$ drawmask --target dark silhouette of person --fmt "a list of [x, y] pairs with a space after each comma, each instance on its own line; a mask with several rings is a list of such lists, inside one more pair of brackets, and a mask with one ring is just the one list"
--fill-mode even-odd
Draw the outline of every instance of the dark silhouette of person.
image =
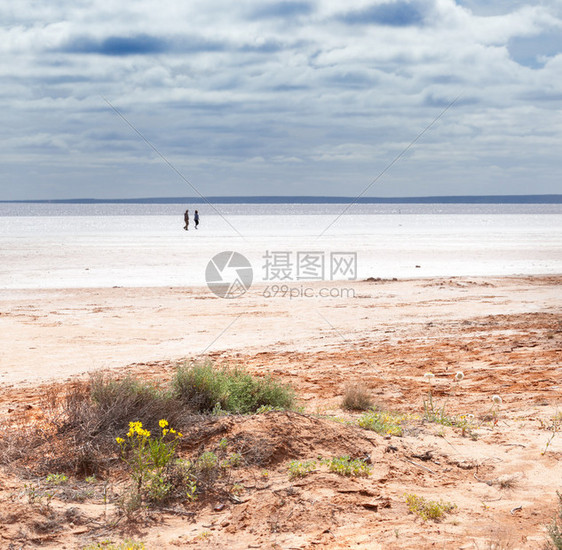
[[195, 228], [196, 229], [198, 228], [199, 222], [199, 215], [197, 210], [195, 210], [194, 218]]
[[184, 221], [185, 223], [184, 228], [187, 232], [188, 229], [189, 223], [189, 212], [190, 211], [186, 210], [184, 216]]

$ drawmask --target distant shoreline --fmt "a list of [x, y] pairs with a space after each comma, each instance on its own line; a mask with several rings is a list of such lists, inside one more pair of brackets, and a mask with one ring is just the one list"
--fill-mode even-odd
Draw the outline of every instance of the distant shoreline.
[[210, 203], [225, 204], [368, 204], [562, 204], [562, 194], [547, 194], [543, 195], [490, 195], [456, 196], [397, 197], [363, 197], [359, 198], [340, 196], [220, 196], [203, 198], [199, 197], [160, 197], [138, 198], [108, 199], [81, 198], [71, 199], [17, 200], [0, 200], [0, 203], [19, 204], [119, 204], [200, 204]]

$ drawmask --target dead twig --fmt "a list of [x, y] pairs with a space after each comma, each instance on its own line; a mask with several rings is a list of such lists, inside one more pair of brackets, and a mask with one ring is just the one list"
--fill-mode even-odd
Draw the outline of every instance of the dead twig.
[[160, 507], [156, 510], [158, 511], [167, 512], [175, 515], [188, 516], [192, 516], [196, 515], [196, 512], [192, 511], [185, 511], [172, 508], [168, 508]]
[[492, 486], [493, 485], [493, 481], [489, 480], [485, 480], [480, 478], [474, 472], [473, 477], [478, 481], [487, 484], [488, 486]]
[[422, 465], [416, 463], [406, 458], [404, 458], [404, 460], [413, 465], [420, 468], [425, 470], [432, 474], [436, 475], [436, 472]]

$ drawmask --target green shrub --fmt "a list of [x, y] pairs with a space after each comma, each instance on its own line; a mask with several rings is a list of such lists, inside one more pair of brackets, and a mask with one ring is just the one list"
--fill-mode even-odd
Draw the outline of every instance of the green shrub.
[[242, 369], [218, 368], [209, 363], [203, 363], [179, 368], [173, 381], [173, 388], [178, 399], [187, 406], [199, 412], [225, 411], [241, 414], [245, 414], [255, 412], [266, 407], [289, 409], [294, 408], [295, 395], [291, 388], [274, 380], [270, 377], [257, 378]]
[[196, 411], [203, 412], [210, 412], [218, 404], [221, 409], [225, 409], [227, 394], [226, 380], [221, 371], [214, 368], [211, 363], [204, 363], [178, 368], [172, 383], [175, 394], [184, 404]]

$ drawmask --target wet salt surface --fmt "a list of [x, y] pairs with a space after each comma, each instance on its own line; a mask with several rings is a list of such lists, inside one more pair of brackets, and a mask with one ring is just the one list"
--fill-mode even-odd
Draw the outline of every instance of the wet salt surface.
[[[183, 231], [183, 205], [10, 205], [11, 211], [2, 205], [0, 220], [0, 288], [13, 289], [130, 286], [204, 286], [206, 265], [215, 254], [227, 250], [240, 252], [250, 260], [255, 281], [274, 284], [306, 285], [307, 281], [371, 277], [398, 278], [448, 276], [482, 276], [562, 273], [562, 205], [359, 205], [338, 218], [346, 205], [217, 205], [222, 217], [204, 205], [200, 206], [201, 226], [196, 232], [192, 221], [188, 232]], [[331, 258], [334, 253], [356, 254], [356, 272], [331, 274]], [[284, 268], [272, 279], [274, 265]], [[303, 263], [308, 258], [308, 271]]]

